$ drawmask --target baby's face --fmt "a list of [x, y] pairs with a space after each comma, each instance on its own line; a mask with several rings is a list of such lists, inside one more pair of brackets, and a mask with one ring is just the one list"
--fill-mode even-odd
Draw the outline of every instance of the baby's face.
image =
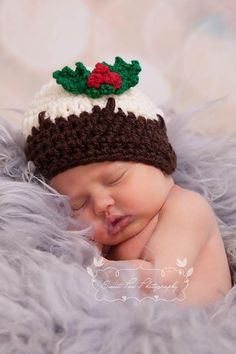
[[167, 177], [158, 169], [152, 166], [139, 163], [127, 162], [101, 162], [73, 168], [59, 174], [50, 180], [50, 185], [60, 193], [69, 196], [70, 202], [74, 217], [87, 221], [93, 225], [94, 231], [94, 240], [104, 245], [116, 245], [137, 235], [146, 229], [153, 218], [157, 217], [160, 210], [167, 198], [170, 190], [173, 185], [173, 181], [171, 177]]

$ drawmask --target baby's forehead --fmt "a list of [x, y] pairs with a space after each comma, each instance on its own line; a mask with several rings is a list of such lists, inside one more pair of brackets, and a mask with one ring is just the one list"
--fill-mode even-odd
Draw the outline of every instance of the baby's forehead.
[[127, 167], [131, 165], [138, 164], [134, 162], [124, 161], [105, 161], [103, 162], [92, 163], [87, 165], [87, 169], [96, 170], [101, 170], [101, 171], [118, 169]]
[[104, 162], [99, 162], [82, 165], [69, 169], [63, 173], [64, 177], [69, 178], [73, 185], [76, 181], [76, 185], [81, 182], [86, 182], [87, 184], [91, 180], [108, 176], [113, 173], [123, 170], [128, 169], [131, 165], [136, 164], [132, 162], [114, 161], [106, 161]]
[[74, 177], [76, 174], [77, 179], [77, 183], [82, 181], [85, 183], [89, 183], [89, 181], [97, 180], [100, 179], [104, 180], [110, 176], [116, 175], [132, 169], [136, 170], [139, 169], [139, 164], [135, 162], [123, 161], [106, 161], [102, 162], [98, 162], [80, 166], [74, 169]]
[[151, 165], [142, 163], [143, 162], [126, 161], [122, 161], [118, 160], [116, 161], [108, 161], [92, 163], [84, 166], [80, 166], [83, 168], [80, 168], [81, 172], [84, 170], [94, 172], [98, 172], [103, 173], [126, 169], [133, 167], [132, 169], [134, 172], [146, 169], [147, 170], [152, 169], [150, 170], [160, 171], [160, 169]]

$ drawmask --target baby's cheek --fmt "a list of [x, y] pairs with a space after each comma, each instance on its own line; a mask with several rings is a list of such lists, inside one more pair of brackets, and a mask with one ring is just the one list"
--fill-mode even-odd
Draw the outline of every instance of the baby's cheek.
[[79, 215], [74, 215], [74, 219], [75, 218], [80, 221], [82, 222], [80, 223], [87, 225], [92, 226], [92, 239], [98, 242], [104, 243], [103, 242], [106, 231], [103, 224], [98, 220], [94, 220], [93, 218], [86, 216], [84, 215], [86, 214], [81, 214]]
[[106, 230], [103, 224], [99, 221], [93, 221], [95, 220], [91, 221], [91, 224], [93, 228], [93, 238], [94, 240], [103, 244], [105, 240], [106, 236]]
[[74, 218], [81, 221], [82, 222], [83, 222], [87, 223], [91, 225], [93, 224], [93, 220], [89, 215], [89, 214], [84, 211], [80, 209], [81, 210], [75, 211], [77, 210], [73, 211], [73, 216], [72, 214], [73, 218]]

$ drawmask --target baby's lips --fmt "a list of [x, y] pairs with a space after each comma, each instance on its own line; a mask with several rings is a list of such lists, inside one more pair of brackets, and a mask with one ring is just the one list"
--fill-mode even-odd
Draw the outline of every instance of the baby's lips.
[[131, 216], [127, 215], [123, 215], [125, 216], [116, 216], [110, 219], [110, 220], [108, 223], [108, 233], [111, 235], [115, 235], [123, 229], [130, 221]]
[[110, 215], [112, 216], [107, 216], [106, 220], [107, 224], [107, 228], [109, 229], [113, 227], [114, 227], [114, 221], [116, 224], [116, 220], [117, 221], [123, 217], [122, 215]]
[[107, 230], [109, 235], [113, 235], [114, 226], [112, 224], [108, 224]]

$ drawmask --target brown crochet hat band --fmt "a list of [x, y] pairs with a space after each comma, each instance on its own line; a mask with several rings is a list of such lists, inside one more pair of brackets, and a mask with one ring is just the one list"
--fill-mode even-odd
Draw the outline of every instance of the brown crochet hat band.
[[25, 129], [26, 139], [25, 152], [27, 159], [33, 161], [38, 171], [48, 180], [67, 169], [96, 162], [113, 161], [128, 161], [139, 162], [154, 166], [167, 174], [171, 174], [176, 169], [176, 156], [168, 140], [165, 123], [160, 110], [152, 105], [149, 99], [144, 96], [136, 89], [129, 88], [126, 92], [119, 95], [115, 93], [108, 95], [102, 94], [103, 98], [91, 98], [84, 94], [72, 94], [67, 92], [60, 86], [54, 83], [42, 89], [31, 106], [25, 119]]
[[157, 167], [167, 174], [171, 174], [175, 170], [176, 164], [176, 156], [171, 146], [168, 141], [165, 124], [163, 119], [160, 115], [158, 120], [145, 119], [141, 116], [137, 117], [132, 113], [125, 114], [121, 109], [116, 113], [114, 112], [115, 104], [114, 98], [108, 98], [106, 106], [102, 109], [98, 106], [94, 106], [92, 113], [82, 112], [79, 117], [71, 115], [66, 119], [62, 117], [56, 118], [54, 122], [44, 117], [45, 113], [41, 112], [39, 115], [39, 128], [32, 128], [32, 135], [28, 136], [25, 152], [28, 160], [32, 160], [43, 176], [49, 179], [70, 168], [95, 162], [114, 161], [130, 161], [139, 162]]

